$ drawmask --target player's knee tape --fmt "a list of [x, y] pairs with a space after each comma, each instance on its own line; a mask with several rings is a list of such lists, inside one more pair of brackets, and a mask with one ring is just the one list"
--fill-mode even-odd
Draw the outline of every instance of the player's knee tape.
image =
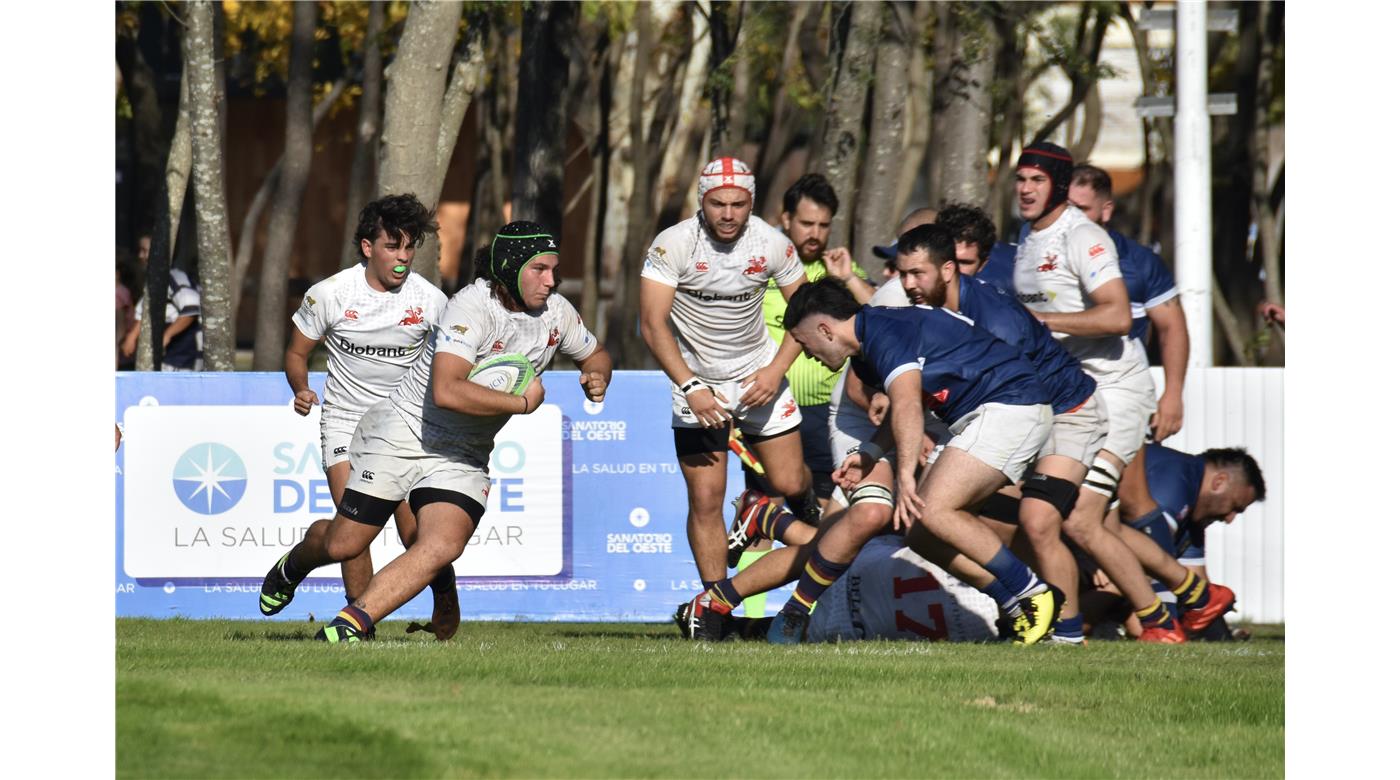
[[1000, 493], [994, 493], [986, 499], [978, 509], [977, 514], [999, 522], [1014, 525], [1019, 524], [1019, 499]]
[[1120, 470], [1116, 465], [1101, 457], [1096, 457], [1091, 469], [1084, 482], [1084, 487], [1108, 498], [1112, 502], [1116, 497], [1116, 493], [1122, 475]]
[[1065, 518], [1069, 517], [1075, 505], [1079, 490], [1078, 486], [1070, 481], [1036, 472], [1031, 474], [1021, 485], [1022, 500], [1032, 498], [1040, 500], [1051, 505]]
[[889, 487], [874, 483], [860, 485], [853, 490], [850, 499], [850, 506], [853, 507], [862, 502], [878, 503], [892, 508], [894, 507], [893, 494]]

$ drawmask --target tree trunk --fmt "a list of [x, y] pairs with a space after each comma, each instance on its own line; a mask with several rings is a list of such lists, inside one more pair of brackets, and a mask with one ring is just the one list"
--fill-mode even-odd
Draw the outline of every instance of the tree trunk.
[[620, 356], [620, 368], [640, 368], [645, 361], [646, 348], [640, 337], [638, 326], [640, 267], [646, 244], [653, 238], [648, 234], [650, 225], [652, 152], [646, 138], [643, 108], [646, 67], [652, 56], [651, 3], [638, 4], [633, 26], [637, 36], [636, 67], [630, 86], [629, 130], [631, 158], [634, 180], [628, 207], [629, 212], [626, 236], [610, 314], [609, 338], [615, 343], [615, 354]]
[[698, 36], [693, 33], [701, 29], [704, 22], [697, 5], [688, 12], [688, 19], [682, 18], [679, 22], [687, 40], [692, 42], [685, 67], [680, 77], [680, 98], [677, 106], [676, 125], [663, 149], [660, 171], [655, 187], [654, 212], [663, 223], [679, 219], [687, 193], [687, 185], [691, 175], [707, 161], [699, 159], [704, 134], [709, 125], [709, 116], [704, 108], [702, 95], [708, 70], [710, 43], [709, 36]]
[[[1078, 39], [1076, 43], [1077, 55], [1074, 61], [1078, 67], [1063, 67], [1071, 82], [1071, 91], [1065, 105], [1038, 130], [1032, 139], [1031, 144], [1046, 140], [1058, 127], [1071, 117], [1087, 96], [1091, 85], [1097, 82], [1094, 72], [1097, 67], [1105, 34], [1113, 15], [1111, 11], [1086, 4], [1081, 7]], [[1089, 25], [1090, 13], [1094, 15], [1092, 29]]]
[[133, 211], [134, 233], [138, 236], [157, 229], [154, 222], [161, 181], [162, 139], [162, 120], [154, 74], [142, 56], [136, 35], [118, 34], [116, 38], [116, 61], [121, 73], [123, 86], [132, 110], [131, 132], [134, 161], [133, 193], [136, 206]]
[[531, 120], [518, 123], [513, 145], [512, 178], [512, 219], [536, 221], [557, 236], [562, 228], [563, 183], [565, 131], [564, 116], [564, 90], [568, 80], [569, 62], [561, 44], [578, 23], [578, 4], [552, 1], [527, 4], [524, 10], [521, 53], [517, 81], [517, 107]]
[[[1254, 188], [1253, 199], [1258, 227], [1259, 245], [1264, 272], [1265, 296], [1267, 300], [1282, 305], [1284, 301], [1284, 288], [1278, 235], [1281, 221], [1272, 201], [1275, 188], [1275, 175], [1269, 140], [1272, 125], [1269, 114], [1273, 91], [1274, 69], [1274, 27], [1281, 27], [1276, 18], [1282, 14], [1282, 8], [1265, 3], [1260, 6], [1260, 55], [1257, 79], [1257, 96], [1254, 144]], [[1283, 165], [1279, 163], [1277, 177], [1281, 178]]]
[[995, 103], [999, 124], [997, 140], [998, 162], [983, 208], [995, 222], [998, 237], [1006, 237], [1009, 232], [1006, 228], [1013, 212], [1014, 181], [1013, 164], [1023, 128], [1024, 95], [1029, 83], [1028, 74], [1024, 65], [1027, 34], [1023, 12], [993, 17], [998, 39], [997, 75], [1000, 97]]
[[311, 3], [296, 3], [293, 7], [293, 22], [286, 93], [285, 138], [281, 169], [274, 197], [260, 273], [253, 369], [259, 371], [278, 371], [282, 366], [286, 346], [288, 269], [301, 206], [309, 176], [312, 152], [312, 50], [317, 19], [317, 7]]
[[[850, 25], [842, 48], [833, 53], [838, 62], [833, 93], [828, 103], [821, 156], [814, 168], [825, 176], [832, 185], [841, 203], [854, 203], [865, 111], [875, 61], [875, 48], [879, 33], [883, 7], [881, 3], [853, 3]], [[851, 246], [852, 208], [841, 209], [833, 216], [829, 244], [833, 246]]]
[[774, 87], [772, 118], [769, 131], [761, 143], [753, 166], [757, 191], [762, 195], [762, 216], [779, 211], [783, 191], [776, 184], [775, 177], [790, 147], [797, 128], [788, 96], [792, 81], [801, 74], [801, 33], [809, 11], [815, 6], [808, 4], [793, 4], [790, 9], [792, 15], [788, 22], [788, 33], [785, 43], [780, 68], [781, 82]]
[[727, 148], [726, 144], [732, 136], [730, 111], [736, 53], [743, 12], [742, 2], [731, 2], [727, 0], [712, 0], [709, 12], [711, 45], [710, 52], [711, 73], [708, 90], [712, 116], [709, 138], [709, 146], [713, 157], [737, 154], [739, 150]]
[[908, 96], [905, 111], [905, 130], [901, 165], [897, 173], [898, 179], [892, 204], [893, 218], [898, 219], [909, 210], [909, 202], [924, 162], [930, 135], [930, 119], [933, 79], [922, 37], [928, 23], [930, 12], [929, 5], [921, 3], [915, 6], [906, 43], [909, 50]]
[[[165, 168], [165, 177], [160, 193], [164, 200], [158, 200], [146, 271], [146, 303], [143, 307], [136, 359], [136, 369], [143, 371], [155, 370], [159, 365], [159, 357], [152, 345], [161, 343], [164, 327], [163, 313], [168, 289], [168, 279], [172, 251], [177, 237], [191, 169], [191, 146], [188, 89], [188, 67], [182, 70], [180, 97], [175, 127], [169, 146]], [[160, 317], [152, 318], [153, 305], [158, 302]]]
[[[233, 264], [233, 309], [236, 313], [241, 307], [244, 282], [251, 263], [256, 244], [257, 229], [267, 205], [278, 188], [286, 157], [286, 149], [268, 171], [254, 196], [242, 221]], [[328, 113], [347, 85], [347, 81], [343, 78], [333, 84], [332, 88], [316, 105], [312, 113], [311, 121], [313, 133], [315, 128]], [[351, 236], [355, 229], [351, 224]]]
[[359, 212], [371, 199], [371, 193], [376, 191], [374, 179], [375, 153], [380, 129], [383, 77], [382, 40], [385, 11], [385, 0], [373, 0], [369, 5], [363, 55], [361, 87], [354, 151], [346, 207], [345, 221], [341, 246], [342, 255], [341, 268], [347, 268], [358, 263], [361, 256], [353, 247]]
[[996, 33], [980, 12], [962, 4], [955, 4], [952, 13], [951, 45], [955, 47], [948, 69], [939, 75], [934, 89], [933, 136], [939, 144], [940, 163], [938, 189], [930, 191], [936, 207], [949, 202], [984, 203], [987, 191], [987, 149], [990, 138], [992, 86], [995, 70]]
[[[395, 58], [388, 68], [383, 128], [379, 153], [380, 173], [377, 196], [412, 193], [431, 210], [436, 207], [440, 190], [434, 186], [445, 89], [450, 61], [463, 8], [461, 2], [430, 2], [414, 0], [409, 8]], [[415, 270], [435, 285], [440, 280], [437, 263], [415, 263]]]
[[229, 281], [228, 225], [215, 77], [213, 27], [214, 6], [207, 0], [187, 3], [186, 25], [183, 48], [189, 82], [190, 123], [192, 144], [192, 175], [195, 197], [196, 232], [199, 254], [199, 274], [202, 286], [201, 319], [204, 343], [204, 362], [206, 370], [229, 371], [234, 369], [235, 338]]
[[740, 2], [735, 4], [737, 23], [735, 29], [734, 47], [728, 59], [728, 71], [731, 77], [732, 86], [727, 97], [726, 121], [717, 156], [743, 158], [751, 83], [750, 72], [750, 59], [746, 52], [752, 48], [746, 41], [751, 35], [742, 23], [745, 7]]
[[[452, 75], [444, 93], [441, 119], [436, 145], [436, 162], [428, 189], [434, 202], [439, 199], [466, 112], [484, 80], [486, 68], [485, 48], [488, 30], [486, 13], [472, 13], [459, 52], [452, 69]], [[439, 269], [439, 242], [436, 233], [426, 236], [415, 257], [415, 266]]]
[[903, 166], [905, 107], [909, 76], [909, 49], [906, 38], [908, 33], [895, 17], [890, 3], [880, 3], [884, 8], [881, 39], [877, 52], [869, 145], [862, 171], [852, 257], [863, 265], [872, 279], [879, 278], [883, 261], [871, 254], [870, 248], [876, 244], [885, 244], [894, 233], [900, 219], [894, 199], [900, 173]]

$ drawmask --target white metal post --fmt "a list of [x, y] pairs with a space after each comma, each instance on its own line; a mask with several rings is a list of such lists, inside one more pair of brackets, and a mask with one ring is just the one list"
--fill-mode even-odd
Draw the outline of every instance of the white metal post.
[[1207, 86], [1206, 3], [1201, 0], [1184, 0], [1176, 4], [1176, 108], [1174, 124], [1175, 134], [1175, 238], [1174, 253], [1175, 273], [1191, 341], [1190, 368], [1213, 366], [1211, 157]]

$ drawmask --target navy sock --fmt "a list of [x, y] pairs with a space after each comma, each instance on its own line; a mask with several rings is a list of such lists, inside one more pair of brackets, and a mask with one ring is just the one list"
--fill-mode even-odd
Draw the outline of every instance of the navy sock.
[[805, 492], [799, 495], [786, 497], [786, 502], [793, 514], [807, 524], [815, 526], [820, 525], [820, 505], [812, 488], [809, 487]]
[[1082, 615], [1077, 615], [1067, 618], [1061, 617], [1055, 621], [1053, 629], [1055, 635], [1060, 637], [1069, 638], [1082, 638], [1084, 634], [1084, 624]]
[[1034, 573], [1005, 546], [1001, 546], [996, 555], [984, 566], [1013, 597], [1018, 599], [1040, 582]]

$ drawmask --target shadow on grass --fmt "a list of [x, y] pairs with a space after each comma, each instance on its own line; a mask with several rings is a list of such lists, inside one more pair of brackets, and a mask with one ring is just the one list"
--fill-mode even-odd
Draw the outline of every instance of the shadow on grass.
[[[314, 631], [309, 630], [305, 632], [276, 631], [262, 632], [233, 631], [228, 636], [228, 640], [237, 642], [252, 641], [309, 642], [314, 642]], [[433, 642], [426, 642], [420, 638], [413, 638], [406, 636], [381, 636], [371, 641], [381, 645], [437, 644]]]

